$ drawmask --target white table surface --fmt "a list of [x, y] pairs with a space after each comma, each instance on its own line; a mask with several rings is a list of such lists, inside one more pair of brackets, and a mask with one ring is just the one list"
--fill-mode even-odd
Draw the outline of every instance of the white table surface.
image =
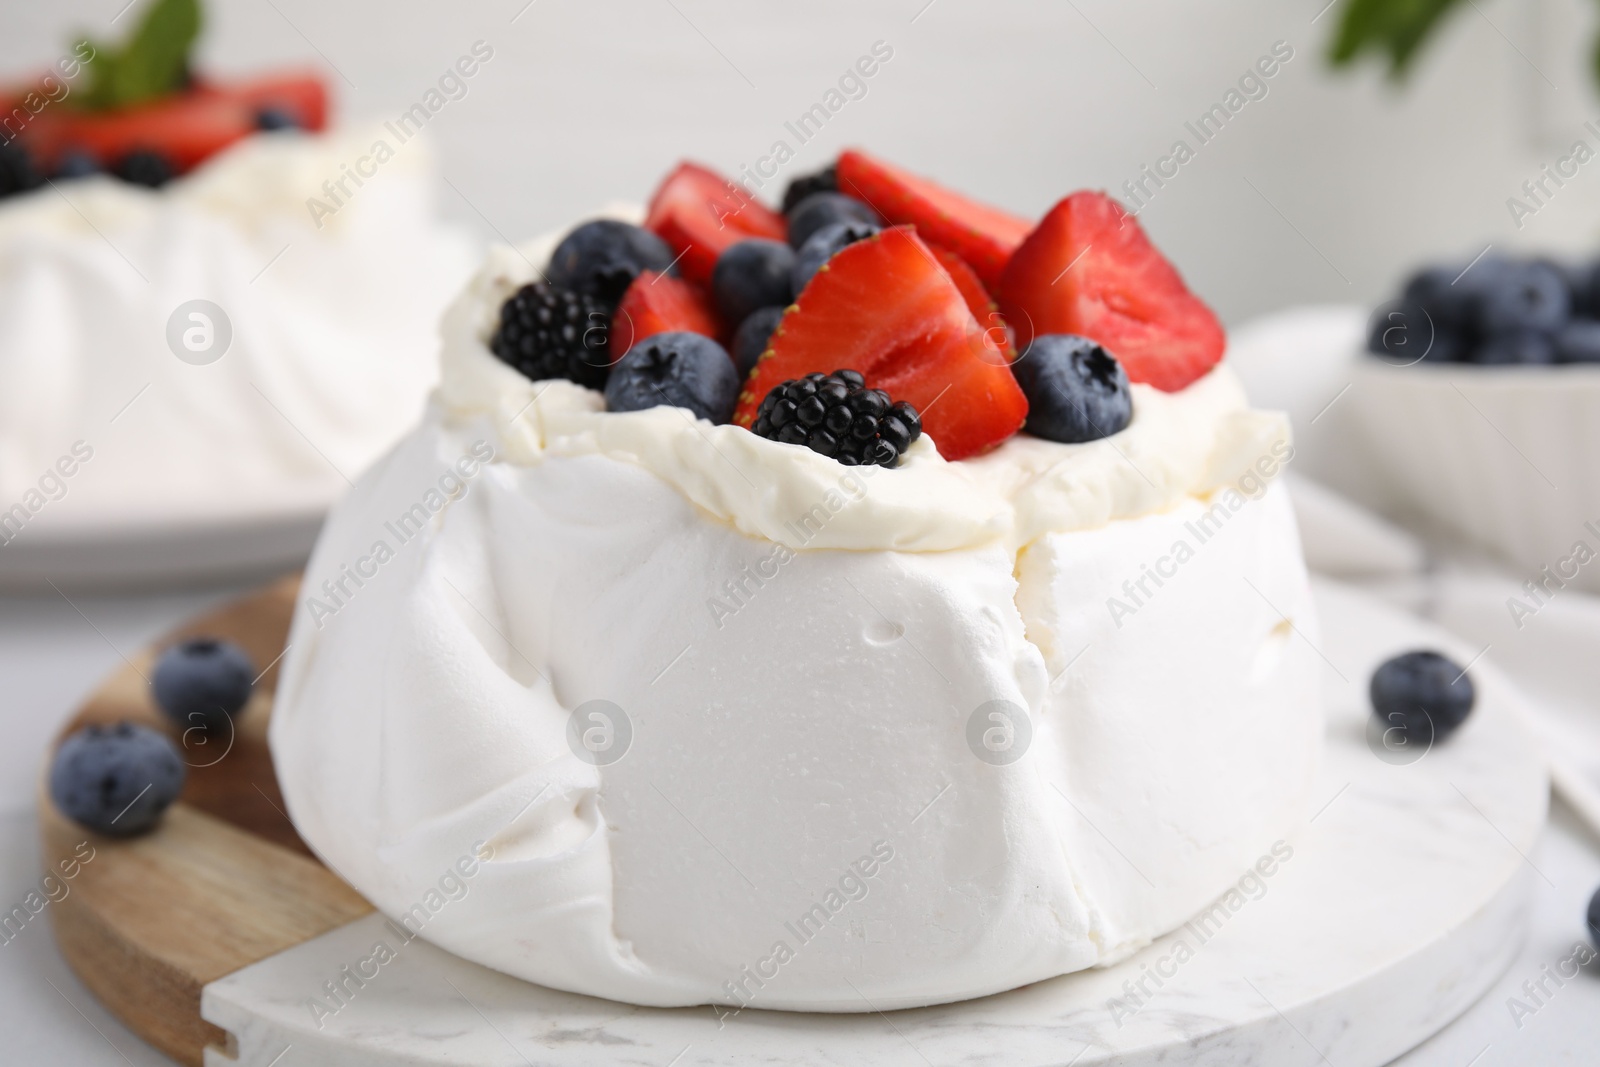
[[[168, 627], [232, 595], [236, 589], [217, 588], [146, 596], [0, 598], [0, 677], [5, 678], [4, 744], [0, 746], [0, 901], [8, 911], [38, 880], [38, 856], [33, 805], [40, 755], [59, 724], [126, 651], [135, 650]], [[1585, 934], [1582, 916], [1588, 898], [1600, 883], [1600, 844], [1557, 801], [1550, 826], [1531, 862], [1541, 871], [1527, 948], [1498, 985], [1452, 1026], [1397, 1062], [1407, 1067], [1491, 1067], [1600, 1063], [1600, 965], [1564, 985], [1518, 1027], [1506, 1002], [1526, 981], [1538, 979], [1546, 963], [1553, 968]], [[35, 922], [0, 950], [0, 1064], [169, 1064], [104, 1010], [66, 967], [44, 922]], [[1425, 909], [1428, 901], [1407, 899], [1405, 886], [1394, 886], [1394, 907]]]

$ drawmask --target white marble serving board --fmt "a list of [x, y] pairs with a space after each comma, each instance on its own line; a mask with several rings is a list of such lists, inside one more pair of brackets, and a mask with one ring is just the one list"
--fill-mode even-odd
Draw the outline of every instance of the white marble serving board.
[[1544, 766], [1508, 684], [1484, 662], [1472, 667], [1479, 691], [1478, 711], [1460, 733], [1411, 764], [1386, 763], [1370, 750], [1365, 735], [1368, 678], [1376, 663], [1402, 650], [1435, 646], [1467, 661], [1476, 654], [1442, 632], [1335, 584], [1318, 584], [1323, 634], [1309, 637], [1324, 657], [1330, 732], [1312, 822], [1293, 844], [1294, 854], [1206, 932], [1184, 927], [1113, 968], [1070, 975], [980, 1000], [926, 1009], [834, 1016], [748, 1010], [723, 1019], [719, 1009], [646, 1009], [539, 988], [470, 963], [418, 940], [407, 946], [335, 1014], [318, 1017], [309, 1004], [342, 969], [370, 955], [376, 941], [397, 942], [378, 915], [368, 917], [206, 986], [201, 1013], [236, 1039], [237, 1061], [209, 1049], [207, 1067], [296, 1067], [459, 1064], [538, 1067], [744, 1065], [1043, 1067], [1047, 1065], [1378, 1067], [1439, 1030], [1486, 990], [1510, 963], [1524, 935], [1528, 889], [1538, 873], [1527, 861], [1547, 814]]

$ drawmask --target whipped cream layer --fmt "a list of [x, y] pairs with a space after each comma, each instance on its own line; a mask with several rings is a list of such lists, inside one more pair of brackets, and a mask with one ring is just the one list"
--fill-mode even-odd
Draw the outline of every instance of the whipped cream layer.
[[[487, 347], [505, 298], [538, 275], [534, 265], [546, 262], [555, 240], [545, 237], [517, 249], [499, 246], [445, 316], [440, 401], [448, 421], [487, 416], [507, 461], [526, 464], [551, 455], [600, 454], [643, 466], [712, 516], [748, 534], [796, 548], [944, 550], [999, 541], [1014, 550], [1051, 531], [1097, 528], [1110, 521], [1169, 509], [1184, 499], [1233, 484], [1265, 462], [1275, 470], [1289, 451], [1289, 423], [1280, 413], [1252, 411], [1233, 370], [1222, 364], [1185, 390], [1174, 394], [1133, 384], [1134, 420], [1125, 431], [1105, 440], [1070, 446], [1019, 435], [985, 456], [953, 463], [942, 459], [932, 438], [920, 438], [859, 507], [837, 511], [824, 523], [799, 521], [830, 503], [842, 468], [829, 457], [758, 437], [735, 425], [713, 426], [676, 407], [607, 415], [602, 395], [563, 381], [532, 381], [494, 357]], [[627, 209], [613, 209], [613, 216], [629, 218]]]
[[[949, 464], [923, 439], [897, 469], [853, 468], [670, 408], [608, 415], [599, 395], [566, 382], [528, 382], [486, 351], [499, 302], [544, 261], [549, 244], [499, 252], [447, 315], [442, 381], [424, 422], [334, 510], [309, 567], [270, 730], [276, 766], [292, 818], [310, 846], [379, 908], [425, 938], [470, 959], [552, 987], [644, 1005], [719, 1005], [848, 1012], [951, 1002], [1118, 960], [1200, 911], [1300, 826], [1321, 736], [1315, 652], [1293, 630], [1316, 633], [1294, 519], [1283, 489], [1265, 478], [1291, 453], [1281, 417], [1251, 411], [1226, 366], [1174, 396], [1136, 387], [1133, 424], [1109, 440], [1071, 447], [1019, 436], [981, 459]], [[597, 735], [609, 758], [597, 762], [583, 742]]]
[[[470, 242], [434, 220], [430, 156], [420, 141], [402, 145], [359, 187], [345, 175], [372, 148], [376, 133], [305, 135], [288, 132], [247, 138], [184, 177], [154, 191], [102, 176], [64, 182], [0, 202], [0, 511], [31, 499], [25, 539], [65, 531], [218, 520], [323, 509], [414, 423], [436, 378], [436, 317], [471, 269]], [[232, 344], [216, 362], [199, 366], [181, 361], [168, 344], [168, 320], [179, 306], [197, 298], [219, 305], [232, 325]], [[67, 480], [65, 495], [39, 506], [38, 483], [79, 440], [93, 453]], [[337, 209], [316, 223], [306, 203], [312, 196]], [[322, 184], [346, 181], [337, 205]]]

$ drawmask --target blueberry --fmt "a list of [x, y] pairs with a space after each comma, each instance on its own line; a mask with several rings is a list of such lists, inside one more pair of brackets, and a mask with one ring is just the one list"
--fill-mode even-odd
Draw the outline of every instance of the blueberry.
[[299, 123], [292, 112], [283, 108], [269, 105], [258, 109], [255, 115], [255, 122], [258, 130], [265, 131], [275, 131], [299, 128]]
[[795, 254], [787, 245], [774, 240], [751, 239], [732, 244], [717, 258], [711, 278], [711, 289], [717, 307], [726, 322], [741, 323], [753, 312], [767, 306], [787, 306], [793, 298], [792, 282]]
[[1407, 741], [1429, 744], [1434, 741], [1443, 741], [1467, 719], [1474, 705], [1475, 689], [1471, 679], [1456, 663], [1434, 651], [1413, 651], [1395, 657], [1381, 664], [1371, 677], [1369, 693], [1374, 713], [1387, 730], [1398, 730]]
[[735, 333], [732, 344], [732, 354], [740, 379], [747, 377], [756, 362], [767, 347], [772, 334], [786, 309], [782, 307], [765, 307], [757, 310], [745, 318]]
[[1600, 318], [1600, 262], [1589, 262], [1568, 267], [1566, 271], [1569, 288], [1572, 294], [1572, 311], [1575, 316], [1594, 318]]
[[1600, 322], [1593, 319], [1574, 319], [1557, 334], [1555, 340], [1557, 359], [1563, 363], [1600, 363]]
[[545, 275], [553, 285], [596, 298], [614, 307], [637, 275], [644, 270], [676, 274], [674, 252], [660, 237], [640, 227], [615, 220], [602, 219], [586, 222], [567, 234], [553, 252]]
[[615, 412], [637, 411], [668, 404], [689, 409], [697, 417], [719, 424], [729, 422], [737, 403], [741, 380], [729, 355], [716, 341], [697, 333], [674, 331], [653, 335], [635, 344], [613, 367], [605, 387], [607, 410]]
[[874, 224], [861, 222], [836, 222], [823, 227], [814, 233], [798, 251], [793, 272], [793, 290], [797, 295], [802, 292], [813, 275], [835, 254], [852, 243], [868, 238], [880, 232], [882, 228]]
[[1036, 337], [1011, 367], [1030, 405], [1024, 429], [1035, 436], [1062, 443], [1083, 443], [1108, 437], [1124, 429], [1133, 417], [1129, 382], [1119, 363], [1102, 346], [1087, 338], [1065, 334], [1049, 334]]
[[156, 664], [152, 682], [156, 703], [179, 728], [204, 727], [220, 723], [223, 718], [236, 714], [247, 704], [252, 691], [256, 670], [246, 653], [235, 644], [223, 640], [203, 637], [188, 639], [166, 649]]
[[781, 203], [781, 211], [787, 215], [803, 200], [815, 193], [824, 191], [833, 192], [838, 191], [837, 169], [834, 164], [815, 173], [801, 176], [794, 179], [786, 186]]
[[1592, 942], [1600, 948], [1600, 890], [1597, 890], [1589, 903], [1586, 918]]
[[1490, 336], [1479, 344], [1471, 355], [1471, 362], [1486, 366], [1537, 365], [1547, 365], [1555, 362], [1557, 357], [1556, 347], [1549, 335], [1540, 331], [1524, 329]]
[[1402, 300], [1425, 311], [1435, 332], [1446, 332], [1458, 335], [1470, 334], [1477, 329], [1476, 287], [1463, 276], [1458, 284], [1456, 280], [1461, 274], [1460, 267], [1429, 267], [1417, 272], [1405, 283]]
[[88, 177], [102, 172], [96, 158], [87, 152], [79, 150], [72, 150], [63, 154], [57, 163], [53, 177], [58, 180], [68, 180]]
[[1566, 322], [1570, 313], [1571, 300], [1565, 279], [1548, 263], [1531, 262], [1514, 265], [1486, 285], [1478, 311], [1478, 325], [1485, 335], [1524, 330], [1555, 332]]
[[798, 250], [815, 233], [825, 226], [843, 222], [850, 222], [881, 225], [883, 221], [876, 211], [863, 202], [836, 192], [817, 192], [808, 196], [787, 213], [789, 244]]
[[49, 777], [50, 795], [61, 812], [87, 828], [110, 836], [131, 836], [150, 830], [182, 789], [187, 770], [172, 742], [162, 734], [141, 725], [125, 722], [110, 726], [90, 726], [69, 736], [56, 751]]
[[0, 198], [31, 190], [42, 185], [43, 180], [30, 154], [18, 144], [0, 144]]
[[112, 169], [116, 176], [126, 182], [151, 188], [158, 188], [176, 176], [175, 168], [162, 154], [148, 150], [134, 150], [125, 155]]

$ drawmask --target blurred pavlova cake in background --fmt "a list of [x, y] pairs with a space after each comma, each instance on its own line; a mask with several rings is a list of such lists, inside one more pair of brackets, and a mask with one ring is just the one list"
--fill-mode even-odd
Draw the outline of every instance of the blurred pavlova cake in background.
[[0, 162], [0, 470], [0, 579], [88, 581], [292, 563], [305, 552], [322, 511], [412, 422], [435, 378], [438, 312], [470, 267], [470, 243], [434, 218], [432, 163], [413, 123], [328, 132], [326, 88], [315, 76], [286, 75], [225, 82], [192, 74], [184, 58], [200, 24], [194, 0], [162, 0], [121, 49], [82, 41], [43, 77], [7, 92]]

